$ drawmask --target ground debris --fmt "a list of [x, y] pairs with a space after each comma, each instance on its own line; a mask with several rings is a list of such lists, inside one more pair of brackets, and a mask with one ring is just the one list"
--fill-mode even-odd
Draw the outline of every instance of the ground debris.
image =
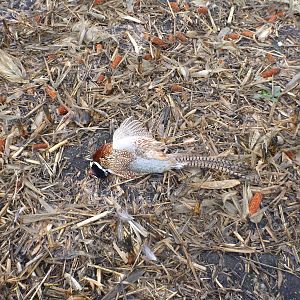
[[[0, 279], [1, 299], [277, 299], [299, 299], [300, 274], [299, 233], [300, 131], [299, 72], [300, 54], [299, 5], [294, 1], [214, 1], [115, 0], [81, 1], [56, 1], [14, 0], [1, 2], [0, 13]], [[225, 158], [244, 168], [245, 176], [256, 172], [259, 180], [249, 183], [221, 172], [194, 169], [147, 176], [131, 181], [112, 176], [97, 180], [89, 176], [89, 163], [95, 150], [105, 141], [110, 141], [114, 130], [128, 116], [133, 116], [147, 125], [157, 140], [165, 143], [170, 151]]]

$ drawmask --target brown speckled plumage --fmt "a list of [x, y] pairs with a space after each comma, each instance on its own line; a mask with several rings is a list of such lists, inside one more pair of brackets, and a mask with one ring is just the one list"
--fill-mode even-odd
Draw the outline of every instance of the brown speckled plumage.
[[136, 178], [149, 173], [161, 173], [173, 169], [180, 169], [186, 167], [193, 167], [223, 171], [241, 178], [252, 180], [256, 177], [251, 174], [245, 174], [240, 170], [245, 170], [245, 165], [239, 163], [235, 163], [224, 159], [212, 157], [196, 156], [184, 154], [167, 154], [162, 151], [164, 144], [156, 141], [140, 122], [130, 117], [123, 122], [115, 132], [113, 138], [113, 143], [109, 143], [105, 144], [98, 149], [93, 156], [93, 161], [98, 163], [109, 172], [124, 178], [129, 179]]
[[144, 175], [142, 174], [135, 174], [135, 172], [131, 171], [129, 166], [132, 161], [134, 157], [134, 155], [128, 151], [112, 150], [110, 154], [105, 157], [100, 158], [99, 163], [104, 167], [113, 171], [113, 173], [121, 177], [128, 179], [134, 178]]

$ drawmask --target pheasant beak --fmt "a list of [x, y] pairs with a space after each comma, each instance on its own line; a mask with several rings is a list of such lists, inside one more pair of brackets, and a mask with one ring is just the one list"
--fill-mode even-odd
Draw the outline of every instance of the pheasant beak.
[[94, 161], [93, 160], [90, 164], [90, 169], [88, 171], [88, 175], [98, 178], [99, 178], [103, 179], [107, 177], [109, 173], [108, 170], [104, 169], [100, 164]]

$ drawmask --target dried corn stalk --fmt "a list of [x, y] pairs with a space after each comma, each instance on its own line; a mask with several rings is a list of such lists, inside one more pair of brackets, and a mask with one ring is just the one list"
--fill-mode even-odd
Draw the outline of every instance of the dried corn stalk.
[[28, 81], [26, 78], [26, 72], [19, 59], [10, 55], [4, 51], [0, 49], [0, 76], [11, 82], [22, 83], [27, 83]]

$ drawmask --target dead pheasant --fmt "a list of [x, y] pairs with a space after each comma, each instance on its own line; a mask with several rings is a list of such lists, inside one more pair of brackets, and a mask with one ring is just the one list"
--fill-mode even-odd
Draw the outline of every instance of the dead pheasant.
[[113, 142], [104, 144], [97, 150], [93, 156], [93, 160], [91, 168], [92, 174], [98, 177], [104, 177], [111, 173], [127, 179], [133, 179], [147, 174], [156, 173], [162, 173], [174, 169], [180, 169], [188, 167], [193, 167], [223, 171], [241, 178], [252, 180], [254, 175], [243, 175], [241, 170], [246, 166], [239, 163], [235, 163], [224, 159], [212, 157], [190, 155], [186, 154], [169, 154], [162, 152], [166, 145], [154, 139], [148, 130], [144, 128], [143, 124], [132, 117], [126, 119], [114, 133], [113, 138]]

